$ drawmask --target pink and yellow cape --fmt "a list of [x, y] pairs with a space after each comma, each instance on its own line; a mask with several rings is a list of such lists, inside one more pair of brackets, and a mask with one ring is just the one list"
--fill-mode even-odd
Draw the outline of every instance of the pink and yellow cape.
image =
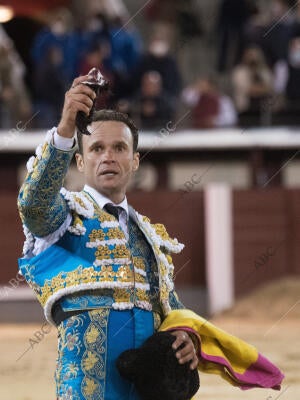
[[201, 372], [217, 374], [234, 386], [237, 386], [244, 390], [257, 387], [280, 390], [280, 386], [284, 376], [280, 370], [265, 357], [258, 352], [253, 346], [213, 325], [213, 324], [189, 310], [173, 310], [168, 315], [160, 326], [159, 330], [164, 331], [178, 329], [193, 333], [198, 337], [199, 343], [197, 355], [199, 359], [198, 370]]

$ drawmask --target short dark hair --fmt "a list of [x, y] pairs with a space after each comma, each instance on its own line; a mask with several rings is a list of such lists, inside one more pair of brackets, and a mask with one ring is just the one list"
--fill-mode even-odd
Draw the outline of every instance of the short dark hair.
[[[105, 121], [114, 121], [121, 122], [128, 126], [131, 132], [133, 140], [133, 152], [136, 152], [138, 147], [138, 142], [139, 132], [137, 127], [133, 121], [129, 117], [127, 114], [114, 110], [107, 109], [103, 109], [94, 112], [92, 118], [92, 122]], [[78, 147], [78, 152], [83, 155], [82, 137], [82, 133], [77, 129]]]

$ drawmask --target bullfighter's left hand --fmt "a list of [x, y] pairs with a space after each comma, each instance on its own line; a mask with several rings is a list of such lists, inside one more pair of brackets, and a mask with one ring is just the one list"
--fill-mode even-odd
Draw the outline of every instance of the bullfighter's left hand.
[[181, 349], [176, 352], [176, 356], [178, 359], [178, 363], [183, 364], [189, 362], [190, 362], [190, 367], [192, 370], [198, 367], [198, 358], [196, 354], [196, 350], [193, 342], [188, 333], [182, 330], [177, 330], [171, 332], [175, 337], [176, 335], [176, 340], [173, 342], [172, 346], [174, 350], [178, 349], [183, 343], [184, 345]]

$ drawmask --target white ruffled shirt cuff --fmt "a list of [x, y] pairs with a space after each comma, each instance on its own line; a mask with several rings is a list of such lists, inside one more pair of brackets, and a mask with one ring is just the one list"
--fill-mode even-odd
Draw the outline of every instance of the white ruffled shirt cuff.
[[56, 129], [53, 136], [53, 144], [57, 149], [65, 151], [71, 150], [76, 144], [77, 142], [76, 138], [76, 134], [75, 132], [72, 138], [68, 138], [60, 136], [57, 131]]

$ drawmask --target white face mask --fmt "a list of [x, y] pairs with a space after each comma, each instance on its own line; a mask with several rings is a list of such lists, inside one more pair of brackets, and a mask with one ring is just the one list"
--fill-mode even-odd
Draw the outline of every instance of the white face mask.
[[289, 61], [292, 66], [298, 68], [300, 68], [300, 49], [298, 49], [290, 51], [289, 56]]
[[66, 33], [66, 28], [64, 24], [60, 21], [55, 21], [51, 26], [51, 31], [55, 34], [60, 36]]
[[152, 42], [149, 48], [149, 52], [155, 56], [157, 57], [161, 57], [165, 56], [168, 52], [169, 50], [169, 46], [167, 42], [162, 40], [156, 40]]

